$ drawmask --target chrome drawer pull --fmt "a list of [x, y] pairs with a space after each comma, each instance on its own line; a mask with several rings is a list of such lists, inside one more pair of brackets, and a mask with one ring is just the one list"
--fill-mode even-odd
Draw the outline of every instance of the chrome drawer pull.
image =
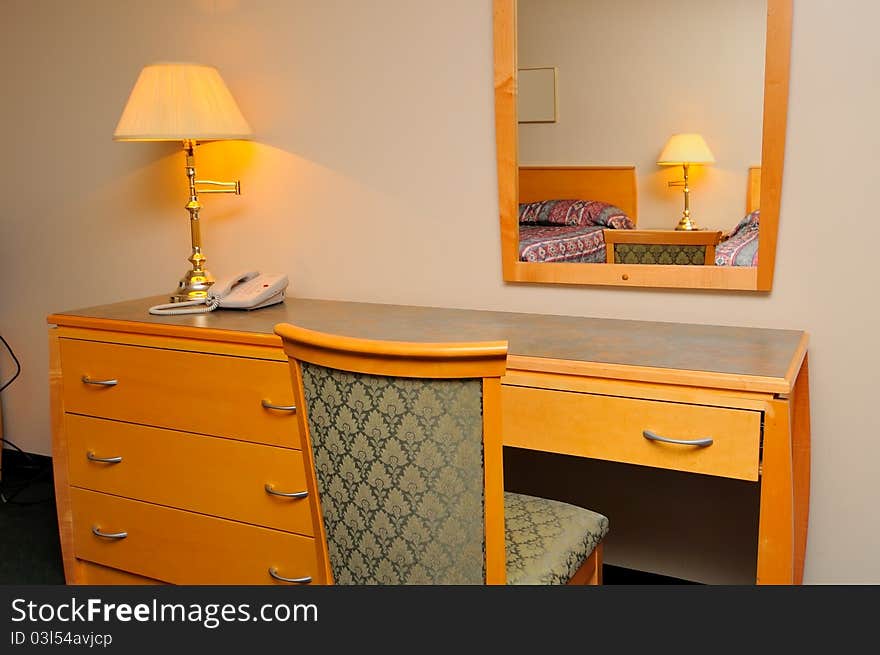
[[103, 458], [95, 456], [94, 451], [87, 451], [87, 458], [89, 461], [101, 463], [114, 464], [121, 463], [124, 459], [120, 456]]
[[275, 567], [270, 567], [268, 570], [269, 575], [276, 580], [288, 583], [303, 584], [310, 583], [312, 580], [311, 576], [307, 576], [299, 578], [287, 578], [279, 575]]
[[273, 485], [266, 483], [264, 488], [267, 493], [271, 495], [283, 497], [288, 498], [299, 499], [308, 497], [308, 491], [294, 492], [281, 492], [274, 489]]
[[687, 440], [681, 440], [664, 437], [649, 430], [643, 431], [643, 435], [646, 439], [659, 442], [680, 445], [702, 447], [707, 447], [713, 444], [713, 438], [709, 437], [703, 439]]
[[108, 533], [103, 532], [96, 526], [92, 526], [92, 532], [95, 536], [104, 538], [113, 539], [123, 539], [127, 537], [129, 533], [122, 531], [124, 532]]
[[118, 379], [92, 380], [88, 375], [82, 375], [81, 381], [86, 384], [96, 385], [109, 387], [114, 386], [118, 384]]
[[283, 411], [296, 412], [296, 405], [276, 405], [265, 399], [263, 399], [261, 403], [263, 408]]

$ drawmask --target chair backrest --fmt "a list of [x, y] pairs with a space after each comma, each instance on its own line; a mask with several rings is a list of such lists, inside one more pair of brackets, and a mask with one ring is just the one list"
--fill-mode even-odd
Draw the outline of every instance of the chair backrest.
[[328, 582], [343, 584], [503, 584], [505, 580], [502, 457], [500, 414], [500, 379], [506, 367], [507, 343], [409, 343], [368, 340], [326, 334], [282, 323], [274, 329], [282, 339], [289, 359], [311, 494], [317, 499], [314, 520], [321, 526], [317, 553]]

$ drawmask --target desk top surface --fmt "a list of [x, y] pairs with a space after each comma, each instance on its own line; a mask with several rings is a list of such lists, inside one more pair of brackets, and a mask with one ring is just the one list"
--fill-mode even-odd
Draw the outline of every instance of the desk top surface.
[[[290, 298], [281, 304], [252, 311], [218, 310], [209, 314], [174, 316], [150, 316], [148, 307], [167, 301], [165, 296], [146, 298], [58, 313], [47, 317], [50, 324], [264, 345], [277, 346], [281, 343], [272, 330], [277, 323], [291, 323], [314, 330], [370, 339], [423, 342], [508, 340], [509, 344], [509, 368], [549, 372], [574, 373], [626, 379], [646, 379], [646, 373], [679, 372], [672, 380], [686, 385], [690, 373], [694, 384], [747, 391], [789, 393], [806, 351], [807, 335], [800, 331], [593, 318]], [[627, 369], [639, 369], [640, 375], [627, 374]]]

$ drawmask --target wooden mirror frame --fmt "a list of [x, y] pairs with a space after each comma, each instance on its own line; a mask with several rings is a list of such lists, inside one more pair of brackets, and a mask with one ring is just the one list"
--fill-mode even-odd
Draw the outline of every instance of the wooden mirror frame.
[[767, 32], [765, 62], [762, 150], [760, 184], [761, 211], [757, 267], [652, 265], [565, 263], [540, 263], [519, 261], [518, 200], [518, 130], [516, 101], [517, 65], [516, 0], [494, 0], [494, 79], [497, 160], [503, 279], [509, 282], [615, 285], [630, 287], [657, 287], [770, 291], [772, 287], [775, 263], [784, 157], [789, 87], [792, 11], [793, 0], [767, 0]]

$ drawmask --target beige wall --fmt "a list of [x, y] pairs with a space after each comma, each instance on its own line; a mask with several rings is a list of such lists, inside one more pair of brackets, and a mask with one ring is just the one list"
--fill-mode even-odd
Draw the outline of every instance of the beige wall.
[[[813, 488], [806, 572], [807, 582], [880, 582], [877, 463], [880, 459], [876, 397], [878, 319], [875, 256], [880, 224], [875, 217], [880, 90], [873, 81], [878, 50], [873, 26], [880, 22], [880, 5], [853, 0], [830, 2], [796, 1], [789, 128], [775, 287], [767, 294], [506, 285], [502, 282], [495, 187], [490, 0], [273, 1], [153, 2], [6, 0], [0, 31], [2, 66], [0, 117], [5, 129], [0, 216], [0, 330], [20, 354], [25, 369], [20, 380], [2, 394], [6, 435], [30, 451], [49, 452], [44, 317], [48, 312], [167, 291], [182, 272], [188, 252], [181, 158], [173, 146], [111, 142], [110, 135], [140, 66], [156, 59], [197, 59], [218, 65], [259, 137], [258, 143], [241, 149], [211, 144], [200, 154], [206, 176], [241, 175], [243, 198], [209, 198], [204, 213], [208, 262], [217, 274], [250, 265], [290, 273], [294, 292], [302, 296], [612, 317], [806, 329], [812, 334]], [[701, 509], [732, 533], [744, 530], [716, 502], [710, 480], [685, 494], [678, 511], [657, 494], [648, 496], [664, 511], [650, 525]], [[587, 477], [587, 464], [542, 460], [525, 464], [510, 478], [539, 477], [538, 464]], [[622, 561], [646, 561], [663, 550], [651, 542], [636, 556], [621, 551]], [[671, 566], [696, 556], [674, 552], [665, 555]], [[676, 482], [651, 477], [658, 492]], [[564, 494], [574, 494], [579, 480], [571, 475]], [[615, 469], [610, 478], [628, 479]]]
[[558, 67], [558, 123], [519, 125], [520, 163], [527, 164], [636, 165], [638, 179], [640, 228], [673, 228], [684, 208], [681, 188], [670, 189], [666, 182], [681, 179], [682, 167], [657, 167], [656, 160], [670, 134], [693, 131], [702, 134], [715, 155], [716, 165], [691, 168], [691, 214], [701, 227], [730, 231], [744, 215], [748, 167], [760, 165], [766, 13], [766, 0], [677, 0], [673, 3], [649, 0], [518, 0], [518, 58], [520, 67], [551, 66]]

